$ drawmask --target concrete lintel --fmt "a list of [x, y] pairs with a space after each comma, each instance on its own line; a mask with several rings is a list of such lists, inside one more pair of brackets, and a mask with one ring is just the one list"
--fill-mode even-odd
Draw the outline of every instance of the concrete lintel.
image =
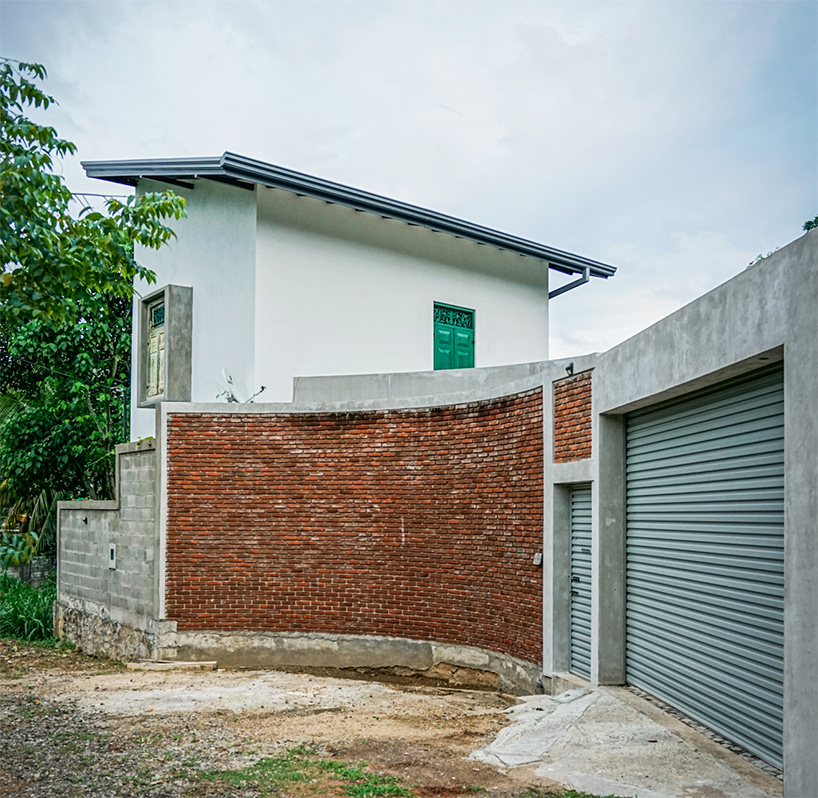
[[97, 511], [115, 511], [119, 509], [119, 503], [114, 500], [70, 500], [66, 501], [59, 501], [57, 507], [60, 512], [73, 511], [84, 511], [88, 510]]
[[572, 484], [592, 482], [595, 472], [594, 461], [590, 459], [559, 463], [554, 463], [552, 467], [552, 482], [555, 484]]

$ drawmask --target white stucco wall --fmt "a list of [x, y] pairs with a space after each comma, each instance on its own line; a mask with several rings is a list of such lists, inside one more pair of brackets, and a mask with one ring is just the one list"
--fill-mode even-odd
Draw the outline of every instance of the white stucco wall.
[[366, 213], [277, 190], [259, 188], [256, 294], [256, 383], [266, 385], [263, 401], [290, 401], [293, 378], [303, 376], [425, 370], [433, 368], [433, 306], [436, 301], [476, 310], [475, 365], [479, 367], [547, 359], [548, 352], [547, 267], [542, 262]]
[[[193, 286], [192, 401], [216, 401], [216, 395], [224, 389], [223, 368], [231, 373], [239, 390], [247, 392], [253, 383], [255, 338], [255, 261], [256, 193], [209, 181], [197, 180], [193, 190], [175, 187], [174, 192], [186, 198], [188, 218], [171, 223], [178, 237], [159, 251], [138, 247], [136, 254], [137, 261], [156, 272], [157, 282], [151, 285], [136, 283], [137, 295], [145, 295], [166, 284]], [[154, 410], [136, 408], [136, 391], [132, 385], [131, 440], [154, 435]], [[139, 184], [139, 191], [164, 191], [168, 186], [144, 180]], [[136, 362], [132, 355], [132, 376], [136, 379]], [[132, 340], [139, 340], [136, 329]], [[135, 296], [135, 308], [140, 296]]]
[[[192, 402], [213, 402], [226, 387], [221, 370], [226, 369], [233, 375], [236, 394], [245, 399], [266, 385], [258, 401], [290, 401], [294, 377], [424, 370], [433, 368], [433, 306], [436, 301], [476, 310], [475, 363], [477, 367], [546, 360], [548, 353], [548, 269], [543, 262], [336, 205], [262, 187], [250, 191], [205, 180], [195, 180], [195, 189], [173, 189], [187, 199], [188, 218], [173, 224], [178, 238], [158, 252], [140, 248], [136, 257], [158, 275], [156, 285], [136, 285], [140, 296], [168, 283], [193, 287]], [[154, 435], [154, 410], [137, 408], [132, 397], [131, 438]], [[164, 190], [164, 185], [142, 180], [139, 191]]]

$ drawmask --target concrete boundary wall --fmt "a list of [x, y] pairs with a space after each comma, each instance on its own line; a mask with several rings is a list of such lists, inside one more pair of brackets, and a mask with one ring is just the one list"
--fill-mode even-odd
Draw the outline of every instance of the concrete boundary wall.
[[111, 501], [82, 501], [60, 502], [58, 508], [57, 601], [55, 612], [55, 627], [59, 635], [66, 637], [86, 651], [124, 658], [154, 655], [156, 635], [163, 631], [155, 608], [159, 592], [155, 565], [157, 549], [157, 454], [154, 440], [150, 440], [120, 445], [116, 451], [116, 498]]

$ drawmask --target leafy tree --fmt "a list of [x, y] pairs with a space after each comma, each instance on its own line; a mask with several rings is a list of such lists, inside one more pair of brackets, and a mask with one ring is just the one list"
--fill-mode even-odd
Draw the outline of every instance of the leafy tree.
[[110, 294], [89, 293], [79, 302], [77, 323], [59, 323], [35, 318], [20, 326], [7, 341], [8, 362], [0, 367], [0, 384], [6, 383], [6, 372], [13, 380], [26, 366], [36, 381], [22, 388], [8, 390], [5, 395], [5, 413], [0, 422], [0, 468], [4, 488], [20, 499], [33, 499], [45, 488], [74, 496], [83, 496], [94, 499], [112, 497], [114, 488], [113, 449], [124, 437], [124, 407], [130, 371], [130, 300]]
[[112, 498], [115, 481], [113, 448], [124, 439], [130, 348], [130, 301], [117, 295], [90, 293], [78, 305], [76, 323], [36, 318], [20, 325], [10, 337], [0, 336], [5, 356], [0, 362], [0, 384], [8, 388], [0, 398], [0, 506], [4, 519], [0, 542], [0, 561], [7, 565], [24, 563], [33, 553], [50, 549], [55, 540], [54, 518], [57, 500], [75, 498]]
[[76, 152], [75, 144], [58, 137], [54, 128], [35, 123], [25, 115], [30, 108], [46, 109], [55, 101], [36, 84], [47, 77], [42, 65], [0, 59], [0, 254], [4, 271], [0, 283], [0, 304], [4, 317], [55, 317], [61, 320], [76, 318], [76, 307], [89, 290], [128, 297], [135, 275], [151, 282], [154, 274], [136, 262], [133, 256], [134, 242], [157, 250], [174, 235], [164, 221], [184, 216], [184, 200], [170, 192], [146, 194], [121, 200], [108, 198], [105, 215], [85, 206], [75, 216], [69, 207], [74, 198], [60, 175], [54, 173], [54, 160]]
[[818, 227], [818, 216], [811, 220], [807, 220], [803, 225], [802, 229], [806, 232]]
[[6, 389], [0, 398], [0, 513], [4, 519], [0, 533], [0, 563], [11, 566], [26, 561], [34, 552], [50, 550], [55, 540], [54, 518], [57, 500], [76, 498], [112, 498], [115, 480], [113, 448], [124, 439], [130, 350], [130, 300], [113, 295], [89, 292], [77, 307], [78, 319], [75, 323], [33, 318], [17, 327], [10, 336], [0, 335], [0, 385]]
[[130, 325], [132, 286], [135, 275], [153, 283], [154, 275], [134, 260], [134, 243], [158, 249], [174, 234], [164, 221], [184, 216], [184, 200], [169, 192], [106, 200], [105, 214], [86, 206], [71, 214], [74, 196], [54, 170], [54, 160], [75, 152], [75, 145], [58, 137], [55, 129], [37, 124], [24, 115], [29, 108], [47, 109], [54, 101], [35, 84], [47, 77], [44, 67], [0, 58], [0, 252], [4, 269], [0, 278], [0, 548], [0, 564], [24, 563], [53, 531], [53, 509], [58, 498], [111, 498], [114, 490], [114, 445], [124, 439], [124, 413], [130, 374]]

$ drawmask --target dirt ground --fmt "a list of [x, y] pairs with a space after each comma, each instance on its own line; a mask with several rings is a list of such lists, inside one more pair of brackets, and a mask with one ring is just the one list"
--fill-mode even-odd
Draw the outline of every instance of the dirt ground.
[[[434, 686], [409, 679], [378, 681], [270, 671], [135, 671], [74, 652], [0, 640], [0, 744], [4, 755], [0, 773], [0, 795], [42, 798], [54, 796], [257, 796], [267, 794], [265, 785], [250, 778], [231, 783], [211, 776], [214, 771], [251, 769], [267, 757], [281, 757], [298, 746], [315, 761], [367, 762], [369, 771], [394, 776], [417, 796], [452, 796], [485, 792], [493, 796], [535, 796], [561, 792], [560, 785], [534, 776], [532, 770], [516, 769], [505, 773], [465, 757], [491, 739], [509, 720], [504, 712], [516, 699], [494, 693]], [[311, 794], [347, 795], [340, 784], [317, 777], [274, 794], [303, 796]]]

